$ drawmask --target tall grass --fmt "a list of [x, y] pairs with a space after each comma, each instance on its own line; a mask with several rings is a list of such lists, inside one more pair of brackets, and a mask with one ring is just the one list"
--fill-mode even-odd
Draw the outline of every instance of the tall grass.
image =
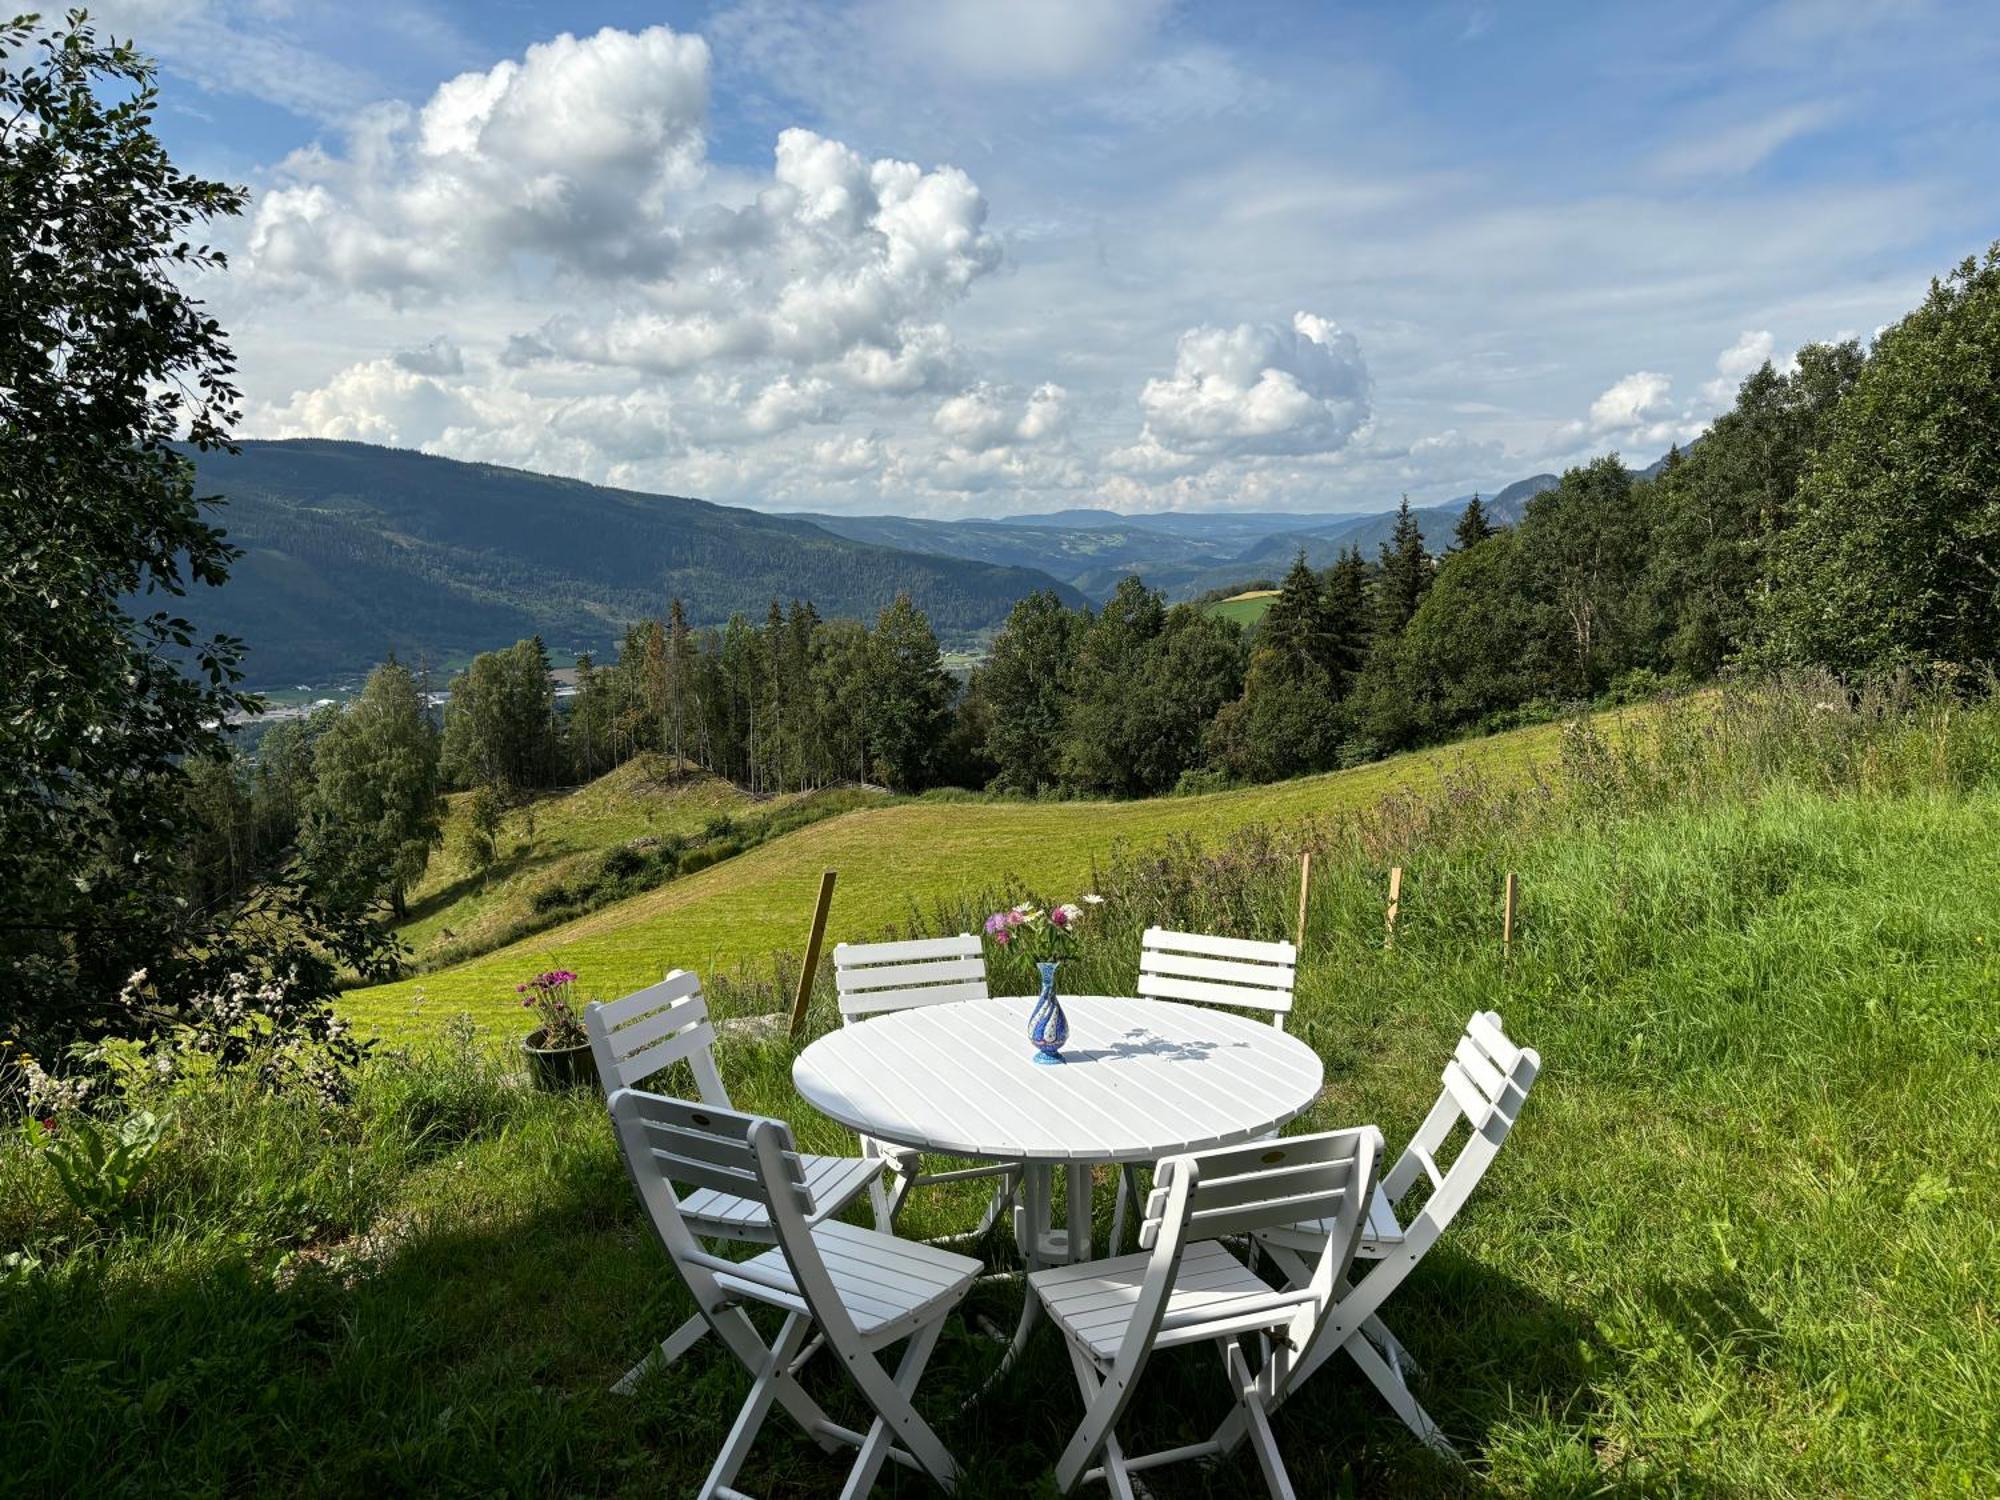
[[[1093, 877], [1108, 899], [1102, 928], [1065, 983], [1073, 993], [1130, 987], [1138, 931], [1152, 921], [1270, 937], [1292, 930], [1299, 852], [1314, 851], [1314, 892], [1294, 1026], [1327, 1060], [1328, 1090], [1300, 1129], [1374, 1120], [1398, 1148], [1436, 1094], [1440, 1064], [1470, 1010], [1493, 1007], [1545, 1058], [1542, 1081], [1473, 1205], [1386, 1311], [1429, 1377], [1423, 1399], [1471, 1461], [1455, 1471], [1420, 1449], [1357, 1378], [1331, 1365], [1277, 1422], [1301, 1494], [1973, 1496], [2000, 1493], [2000, 1147], [1994, 950], [2000, 930], [2000, 711], [1891, 688], [1857, 698], [1804, 681], [1665, 705], [1644, 743], [1619, 747], [1577, 730], [1545, 778], [1499, 786], [1460, 773], [1435, 793], [1205, 844], [1117, 854]], [[123, 1218], [92, 1223], [71, 1208], [26, 1144], [0, 1145], [0, 1244], [18, 1256], [0, 1278], [0, 1489], [12, 1493], [688, 1493], [719, 1444], [747, 1378], [710, 1346], [623, 1402], [604, 1387], [689, 1307], [632, 1203], [596, 1100], [546, 1097], [464, 1030], [376, 1057], [350, 1103], [335, 1108], [200, 1080], [143, 1086], [143, 1102], [177, 1113], [171, 1141]], [[1050, 1335], [969, 1414], [956, 1407], [992, 1366], [994, 1347], [954, 1319], [921, 1398], [966, 1466], [965, 1495], [1051, 1495], [1046, 1472], [1079, 1415], [1063, 1353]], [[720, 1061], [740, 1104], [792, 1117], [807, 1149], [843, 1150], [844, 1135], [796, 1100], [785, 1041], [728, 1030]], [[1212, 1350], [1157, 1362], [1134, 1421], [1145, 1447], [1200, 1437], [1222, 1409]], [[745, 1479], [761, 1495], [827, 1494], [839, 1465], [773, 1424]], [[920, 1236], [963, 1225], [976, 1211], [977, 1186], [919, 1194], [903, 1227]], [[1159, 1496], [1258, 1494], [1252, 1467], [1149, 1475]], [[1499, 882], [1519, 872], [1523, 905], [1512, 955], [1499, 952]], [[985, 900], [907, 914], [898, 929], [963, 930]], [[790, 974], [776, 961], [726, 1008], [774, 1004]], [[1383, 876], [1407, 871], [1394, 947], [1383, 946]], [[1010, 1321], [1017, 1290], [979, 1290], [974, 1310]], [[832, 1371], [815, 1371], [824, 1398], [853, 1418]], [[1028, 987], [1001, 961], [996, 987]], [[893, 1473], [884, 1493], [921, 1492]]]

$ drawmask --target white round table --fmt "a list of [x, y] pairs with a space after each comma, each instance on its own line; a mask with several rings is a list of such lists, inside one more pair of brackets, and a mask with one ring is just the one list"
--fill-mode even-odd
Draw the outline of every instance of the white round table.
[[[862, 1134], [925, 1151], [1025, 1164], [1015, 1231], [1029, 1269], [1090, 1256], [1090, 1165], [1128, 1165], [1263, 1137], [1310, 1108], [1323, 1083], [1323, 1063], [1310, 1047], [1269, 1023], [1220, 1009], [1133, 998], [1084, 995], [1061, 997], [1072, 1028], [1061, 1066], [1038, 1065], [1026, 1031], [1035, 996], [963, 1001], [904, 1010], [848, 1024], [808, 1045], [795, 1060], [792, 1079], [800, 1096], [830, 1118]], [[1053, 1168], [1067, 1166], [1067, 1230], [1051, 1228]], [[1036, 1298], [1028, 1296], [1016, 1348], [1028, 1333]]]

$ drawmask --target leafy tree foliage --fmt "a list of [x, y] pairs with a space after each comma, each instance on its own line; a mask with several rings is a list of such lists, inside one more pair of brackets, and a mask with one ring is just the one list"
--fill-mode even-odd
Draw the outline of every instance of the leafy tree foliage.
[[1767, 607], [1770, 656], [1852, 670], [1938, 662], [1991, 665], [2000, 659], [2000, 373], [2000, 243], [1980, 261], [1969, 258], [1931, 288], [1923, 304], [1884, 334], [1827, 421], [1826, 440], [1798, 486], [1798, 520], [1777, 542], [1776, 580]]
[[1238, 776], [1262, 781], [1332, 764], [1341, 733], [1339, 710], [1349, 643], [1343, 639], [1328, 583], [1309, 566], [1302, 549], [1284, 579], [1277, 598], [1258, 624], [1242, 697], [1219, 714], [1208, 743], [1217, 762]]
[[445, 714], [442, 750], [442, 771], [449, 784], [465, 787], [487, 785], [507, 794], [558, 784], [567, 770], [561, 747], [549, 658], [539, 637], [530, 637], [507, 649], [476, 656], [467, 670], [453, 679]]
[[372, 672], [359, 698], [328, 727], [315, 748], [313, 785], [304, 807], [301, 861], [318, 888], [338, 907], [356, 911], [385, 898], [397, 916], [406, 914], [404, 891], [421, 873], [439, 837], [441, 818], [438, 738], [410, 671], [392, 659]]
[[1647, 586], [1667, 634], [1666, 663], [1690, 678], [1706, 678], [1740, 655], [1754, 638], [1759, 606], [1773, 587], [1777, 544], [1796, 516], [1796, 492], [1808, 462], [1822, 445], [1830, 417], [1854, 383], [1864, 360], [1858, 343], [1849, 341], [1836, 345], [1809, 345], [1798, 352], [1796, 371], [1780, 374], [1768, 362], [1744, 381], [1734, 408], [1717, 419], [1707, 436], [1689, 452], [1673, 451], [1650, 496], [1657, 519]]
[[1644, 627], [1643, 601], [1632, 588], [1645, 566], [1648, 537], [1647, 510], [1633, 502], [1633, 478], [1615, 453], [1566, 472], [1557, 487], [1537, 495], [1528, 504], [1520, 529], [1525, 589], [1544, 613], [1544, 624], [1564, 645], [1549, 658], [1553, 687], [1563, 696], [1580, 696], [1602, 690], [1616, 671], [1639, 658], [1639, 632]]
[[927, 786], [938, 763], [953, 698], [952, 684], [942, 669], [940, 648], [928, 621], [905, 594], [882, 611], [869, 644], [868, 715], [874, 765], [885, 783], [900, 791]]
[[1070, 699], [1068, 681], [1080, 637], [1088, 624], [1086, 614], [1069, 609], [1053, 592], [1039, 591], [1017, 603], [993, 643], [988, 661], [975, 680], [988, 721], [982, 745], [996, 768], [995, 781], [1000, 787], [1033, 792], [1055, 785], [1059, 777], [1058, 761]]
[[225, 259], [200, 241], [206, 223], [242, 210], [242, 191], [177, 170], [151, 129], [157, 101], [151, 64], [127, 46], [107, 43], [78, 15], [46, 32], [31, 17], [0, 23], [0, 661], [0, 1000], [10, 1034], [44, 1050], [78, 1034], [172, 1027], [204, 996], [247, 983], [267, 1035], [327, 1041], [334, 969], [380, 962], [379, 936], [325, 907], [280, 873], [245, 891], [256, 840], [209, 838], [210, 818], [234, 828], [247, 792], [223, 756], [228, 723], [256, 702], [239, 690], [241, 643], [225, 637], [198, 639], [181, 602], [192, 588], [221, 585], [239, 554], [208, 516], [180, 442], [204, 453], [227, 449], [239, 402], [226, 334], [176, 279], [221, 270]]

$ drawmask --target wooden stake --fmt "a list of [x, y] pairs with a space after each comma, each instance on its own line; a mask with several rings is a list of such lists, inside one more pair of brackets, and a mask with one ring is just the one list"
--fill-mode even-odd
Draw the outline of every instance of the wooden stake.
[[1385, 949], [1393, 947], [1396, 920], [1399, 912], [1403, 870], [1399, 865], [1390, 871], [1388, 891], [1388, 900], [1385, 915]]
[[1510, 871], [1505, 876], [1503, 890], [1503, 960], [1510, 957], [1518, 894], [1518, 875]]
[[1302, 955], [1305, 945], [1312, 856], [1309, 851], [1302, 854], [1298, 906], [1296, 946]]
[[790, 1033], [795, 1039], [803, 1028], [830, 910], [836, 879], [836, 870], [828, 869], [822, 875], [790, 1022]]

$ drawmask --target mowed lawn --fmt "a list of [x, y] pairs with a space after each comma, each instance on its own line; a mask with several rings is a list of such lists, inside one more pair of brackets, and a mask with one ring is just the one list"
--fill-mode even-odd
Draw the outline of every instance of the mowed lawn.
[[[928, 917], [940, 903], [1025, 890], [1056, 901], [1078, 896], [1117, 846], [1142, 847], [1179, 835], [1208, 840], [1246, 827], [1373, 805], [1398, 789], [1426, 790], [1458, 765], [1492, 778], [1520, 777], [1558, 755], [1559, 726], [1545, 725], [1315, 777], [1202, 796], [1135, 801], [1003, 802], [922, 800], [851, 812], [778, 838], [741, 856], [460, 964], [393, 984], [351, 991], [342, 1006], [351, 1022], [389, 1037], [433, 1027], [446, 1015], [468, 1011], [478, 1022], [519, 1030], [515, 985], [537, 970], [559, 964], [578, 972], [584, 992], [609, 999], [644, 986], [676, 966], [712, 975], [748, 969], [768, 978], [773, 953], [802, 951], [822, 871], [839, 871], [827, 942], [873, 939], [909, 926], [913, 911]], [[1600, 720], [1608, 733], [1638, 717], [1613, 713]]]

